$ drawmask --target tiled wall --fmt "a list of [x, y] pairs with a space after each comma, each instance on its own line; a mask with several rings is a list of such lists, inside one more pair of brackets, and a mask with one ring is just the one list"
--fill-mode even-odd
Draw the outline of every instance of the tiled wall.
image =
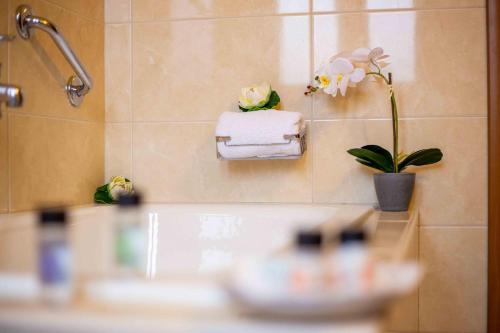
[[[241, 202], [372, 203], [376, 201], [370, 171], [356, 163], [345, 151], [349, 148], [370, 143], [391, 146], [388, 96], [382, 87], [369, 83], [348, 92], [348, 97], [333, 99], [320, 95], [312, 99], [302, 95], [315, 67], [332, 53], [361, 46], [383, 46], [392, 57], [392, 65], [401, 119], [401, 146], [406, 151], [433, 146], [442, 148], [445, 157], [441, 164], [418, 170], [415, 203], [421, 210], [420, 255], [429, 272], [419, 291], [419, 326], [401, 326], [402, 331], [419, 329], [424, 332], [480, 332], [485, 330], [486, 212], [486, 54], [485, 5], [483, 0], [251, 0], [106, 0], [106, 178], [118, 174], [128, 176], [145, 192], [147, 200], [159, 202]], [[221, 111], [236, 110], [239, 87], [268, 80], [281, 95], [283, 109], [302, 112], [308, 120], [309, 150], [300, 161], [221, 162], [215, 158], [214, 123]]]
[[[0, 105], [0, 111], [4, 112], [0, 120], [0, 212], [4, 212], [8, 210], [9, 200], [9, 185], [8, 162], [8, 131], [7, 133], [8, 125], [8, 118], [5, 114], [5, 110], [4, 106]], [[6, 82], [8, 74], [8, 51], [6, 43], [0, 43], [0, 83]], [[8, 0], [0, 0], [0, 34], [6, 33], [8, 30]]]
[[0, 82], [20, 85], [24, 96], [24, 107], [4, 110], [0, 123], [0, 211], [14, 211], [30, 209], [41, 204], [75, 204], [92, 203], [94, 188], [101, 183], [104, 171], [104, 2], [100, 0], [0, 0], [0, 32], [17, 35], [14, 23], [14, 13], [19, 4], [31, 5], [34, 14], [46, 17], [55, 23], [93, 77], [94, 86], [79, 109], [69, 105], [64, 89], [67, 80], [74, 72], [48, 35], [38, 30], [28, 42], [18, 37], [13, 42], [0, 44], [0, 59], [3, 69]]

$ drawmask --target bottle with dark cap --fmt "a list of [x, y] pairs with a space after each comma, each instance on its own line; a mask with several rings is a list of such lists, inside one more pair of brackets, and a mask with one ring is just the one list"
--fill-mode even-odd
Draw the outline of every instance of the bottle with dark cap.
[[58, 305], [65, 304], [70, 301], [72, 294], [72, 258], [67, 233], [67, 215], [65, 209], [43, 209], [39, 211], [38, 224], [38, 266], [39, 278], [42, 288], [42, 299], [47, 303]]
[[141, 226], [141, 196], [137, 193], [130, 193], [132, 194], [121, 195], [118, 200], [118, 206], [116, 214], [115, 229], [115, 261], [120, 275], [127, 275], [131, 273], [140, 273], [144, 259], [144, 233]]
[[331, 269], [332, 280], [336, 285], [331, 287], [337, 288], [343, 292], [352, 293], [362, 293], [371, 285], [373, 274], [373, 264], [366, 242], [366, 233], [363, 229], [357, 228], [350, 228], [343, 230], [340, 234], [340, 243], [332, 254]]
[[296, 233], [295, 242], [295, 249], [292, 253], [292, 265], [290, 273], [290, 288], [293, 293], [305, 294], [317, 292], [322, 289], [323, 273], [323, 268], [321, 252], [323, 240], [323, 236], [321, 232], [316, 230], [301, 230]]
[[340, 236], [340, 240], [341, 244], [356, 243], [364, 243], [366, 240], [366, 234], [363, 229], [356, 228], [352, 228], [354, 229], [346, 229], [341, 232]]
[[300, 248], [315, 250], [320, 250], [321, 248], [323, 238], [321, 232], [312, 230], [301, 230], [297, 232], [296, 237], [296, 245], [299, 249]]

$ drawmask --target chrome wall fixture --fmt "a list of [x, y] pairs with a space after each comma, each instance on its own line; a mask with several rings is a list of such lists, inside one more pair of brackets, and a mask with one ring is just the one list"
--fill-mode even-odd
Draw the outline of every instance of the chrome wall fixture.
[[55, 43], [66, 59], [72, 67], [76, 74], [70, 77], [65, 88], [66, 90], [69, 101], [72, 106], [79, 106], [82, 102], [84, 97], [92, 87], [92, 79], [78, 58], [55, 26], [48, 20], [42, 17], [38, 17], [33, 15], [30, 7], [26, 5], [20, 5], [16, 11], [16, 26], [18, 34], [24, 39], [29, 39], [32, 33], [31, 29], [34, 28], [47, 32]]
[[[23, 98], [21, 88], [17, 86], [13, 85], [4, 84], [0, 83], [0, 119], [2, 115], [1, 108], [3, 102], [8, 106], [12, 108], [21, 107], [23, 102]], [[0, 43], [5, 42], [10, 42], [14, 40], [16, 36], [0, 34]], [[1, 76], [2, 65], [0, 62], [0, 74]]]
[[14, 40], [15, 38], [15, 36], [10, 35], [0, 34], [0, 42], [9, 42]]

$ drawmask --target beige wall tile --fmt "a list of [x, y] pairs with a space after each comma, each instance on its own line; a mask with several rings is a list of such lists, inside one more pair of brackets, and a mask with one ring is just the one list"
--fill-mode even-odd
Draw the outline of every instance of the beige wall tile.
[[105, 127], [105, 182], [107, 182], [111, 177], [119, 175], [132, 179], [131, 165], [132, 161], [132, 153], [131, 149], [132, 139], [132, 125], [129, 123], [107, 123]]
[[427, 272], [420, 290], [419, 308], [420, 318], [420, 330], [424, 332], [485, 332], [486, 324], [486, 228], [422, 228], [420, 238], [420, 257], [425, 267]]
[[[36, 31], [33, 38], [29, 40], [16, 39], [10, 46], [10, 80], [23, 87], [24, 103], [22, 108], [17, 109], [15, 113], [23, 113], [61, 117], [75, 119], [99, 121], [104, 120], [104, 24], [97, 23], [62, 9], [60, 7], [44, 1], [36, 0], [11, 0], [11, 9], [23, 3], [31, 5], [34, 13], [47, 18], [54, 22], [89, 72], [93, 79], [94, 86], [78, 109], [70, 106], [64, 88], [69, 77], [74, 74], [70, 66], [49, 36], [41, 31]], [[15, 31], [14, 16], [11, 15], [10, 31]]]
[[[2, 117], [0, 119], [0, 212], [4, 212], [8, 211], [9, 201], [9, 170], [8, 147], [8, 119], [7, 112], [3, 109], [2, 113]], [[5, 108], [3, 105], [0, 107]]]
[[255, 83], [269, 81], [282, 97], [282, 109], [301, 112], [306, 116], [310, 115], [311, 100], [303, 95], [304, 85], [309, 79], [309, 18], [305, 16], [292, 16], [290, 17], [276, 17], [188, 21], [134, 24], [133, 39], [133, 111], [135, 120], [173, 120], [178, 121], [215, 120], [222, 111], [238, 110], [237, 104], [240, 88]]
[[[8, 138], [7, 134], [8, 130], [8, 120], [6, 107], [2, 104], [0, 107], [0, 111], [3, 115], [0, 119], [0, 212], [4, 212], [8, 210], [9, 187], [8, 168]], [[8, 83], [8, 43], [0, 43], [0, 83]], [[8, 0], [0, 0], [0, 34], [8, 34], [8, 20], [7, 16], [8, 10]]]
[[409, 147], [416, 149], [434, 146], [442, 149], [444, 156], [443, 160], [440, 164], [420, 169], [415, 168], [411, 171], [416, 171], [418, 185], [415, 192], [415, 201], [418, 205], [420, 213], [420, 221], [422, 225], [453, 225], [472, 224], [487, 225], [487, 118], [458, 118], [456, 119], [431, 119], [406, 121], [402, 131], [402, 147]]
[[11, 123], [10, 139], [11, 173], [12, 190], [11, 195], [11, 209], [14, 211], [31, 209], [41, 204], [78, 204], [91, 203], [93, 199], [93, 194], [97, 186], [101, 185], [104, 172], [103, 168], [104, 152], [103, 138], [104, 130], [102, 123], [85, 122], [53, 119], [19, 115], [12, 113], [8, 116]]
[[[8, 65], [7, 60], [8, 62], [8, 43], [0, 43], [0, 62], [1, 66], [0, 71], [0, 82], [4, 82], [7, 81]], [[8, 34], [8, 0], [0, 0], [0, 34]]]
[[56, 4], [64, 8], [74, 12], [87, 18], [92, 19], [99, 22], [104, 22], [104, 1], [102, 0], [47, 0], [45, 1]]
[[[330, 56], [344, 50], [365, 46], [371, 47], [382, 46], [391, 57], [390, 69], [393, 73], [394, 85], [401, 117], [486, 115], [486, 52], [485, 9], [480, 9], [365, 13], [355, 13], [336, 15], [314, 15], [314, 50], [316, 67]], [[382, 85], [371, 82], [364, 82], [358, 87], [349, 90], [346, 97], [333, 98], [321, 92], [315, 96], [315, 106], [314, 110], [316, 119], [338, 118], [390, 118], [390, 110], [387, 90]]]
[[[486, 118], [435, 118], [404, 120], [400, 122], [400, 143], [401, 149], [408, 152], [424, 148], [439, 147], [444, 153], [443, 161], [436, 165], [419, 168], [407, 169], [411, 172], [417, 172], [416, 188], [413, 199], [418, 205], [421, 215], [421, 224], [430, 225], [449, 225], [486, 224], [486, 162], [487, 156], [486, 147]], [[349, 203], [365, 203], [376, 202], [372, 177], [372, 170], [355, 162], [353, 157], [346, 153], [348, 149], [368, 144], [378, 144], [392, 150], [392, 134], [389, 120], [344, 120], [342, 121], [322, 121], [314, 123], [313, 155], [314, 159], [314, 198], [316, 202]]]
[[104, 0], [105, 6], [105, 22], [110, 23], [125, 22], [129, 22], [131, 19], [131, 0]]
[[4, 272], [31, 274], [35, 274], [37, 265], [36, 238], [37, 236], [35, 228], [31, 228], [22, 221], [14, 221], [23, 224], [22, 226], [7, 225], [6, 221], [3, 221], [2, 225], [0, 228], [0, 271]]
[[133, 17], [134, 21], [140, 21], [163, 20], [174, 18], [225, 17], [249, 16], [279, 14], [296, 13], [305, 13], [309, 11], [309, 7], [308, 0], [228, 0], [206, 1], [165, 0], [132, 0], [133, 12]]
[[133, 164], [134, 180], [138, 188], [144, 190], [147, 201], [166, 202], [311, 202], [311, 166], [308, 152], [301, 160], [249, 161], [221, 161], [216, 158], [216, 154], [213, 123], [135, 123], [134, 128], [134, 140], [133, 144], [134, 156]]
[[105, 30], [105, 103], [106, 107], [105, 116], [106, 121], [131, 121], [131, 111], [130, 107], [131, 97], [131, 26], [128, 24], [107, 24]]
[[385, 147], [390, 147], [390, 122], [382, 120], [373, 120], [369, 121], [314, 121], [313, 126], [313, 176], [314, 202], [348, 203], [376, 203], [372, 177], [373, 171], [356, 163], [353, 157], [346, 153], [348, 149], [362, 146], [366, 144], [378, 144]]
[[313, 0], [313, 10], [318, 12], [325, 11], [352, 11], [375, 10], [406, 9], [424, 9], [451, 8], [474, 7], [485, 7], [485, 0], [388, 0]]

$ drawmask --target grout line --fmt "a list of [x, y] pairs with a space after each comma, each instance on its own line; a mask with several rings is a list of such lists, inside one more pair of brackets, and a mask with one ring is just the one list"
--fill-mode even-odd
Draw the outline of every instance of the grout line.
[[[217, 20], [232, 19], [259, 18], [270, 18], [275, 17], [317, 15], [331, 15], [354, 14], [386, 13], [399, 12], [409, 12], [416, 11], [414, 12], [437, 11], [455, 10], [478, 9], [485, 9], [484, 6], [447, 7], [439, 8], [388, 8], [374, 9], [356, 10], [334, 11], [318, 11], [314, 12], [311, 4], [307, 12], [285, 13], [266, 14], [258, 15], [225, 16], [212, 16], [190, 17], [167, 18], [147, 20], [134, 20], [131, 15], [130, 22], [143, 24], [152, 23], [161, 23], [189, 21]], [[105, 22], [108, 23], [120, 23], [118, 22]]]
[[[209, 120], [204, 119], [200, 120], [156, 120], [144, 120], [122, 121], [106, 121], [106, 123], [124, 124], [129, 123], [159, 124], [212, 124], [217, 122], [217, 119]], [[421, 117], [404, 117], [398, 118], [402, 121], [415, 120], [428, 120], [439, 119], [443, 120], [448, 119], [456, 119], [460, 120], [465, 119], [487, 119], [487, 116], [425, 116]], [[332, 122], [355, 121], [390, 121], [390, 118], [343, 118], [321, 119], [315, 119], [312, 117], [309, 119], [305, 118], [304, 120], [312, 123], [317, 122]], [[314, 112], [314, 102], [311, 107]]]
[[113, 22], [109, 22], [111, 23], [106, 23], [105, 26], [110, 26], [114, 27], [121, 26], [131, 25], [131, 22], [119, 22], [115, 23]]
[[[450, 116], [444, 115], [442, 116], [432, 116], [410, 117], [399, 117], [399, 120], [423, 120], [430, 119], [428, 120], [435, 119], [459, 119], [468, 118], [487, 119], [487, 115], [460, 115]], [[384, 121], [391, 120], [391, 118], [332, 118], [330, 119], [315, 119], [315, 122], [327, 122], [350, 121], [364, 121], [368, 120], [375, 121]]]
[[[130, 32], [130, 39], [129, 54], [130, 58], [129, 69], [130, 84], [129, 86], [130, 90], [129, 99], [129, 118], [131, 119], [130, 130], [130, 161], [129, 170], [131, 179], [134, 180], [134, 124], [135, 124], [134, 120], [133, 98], [134, 86], [133, 63], [134, 59], [133, 55], [134, 43], [134, 24], [130, 22], [129, 34]], [[131, 22], [133, 15], [132, 2], [133, 1], [129, 0], [129, 14]]]
[[[315, 200], [315, 189], [314, 174], [315, 176], [314, 167], [314, 131], [315, 133], [314, 127], [315, 113], [313, 96], [308, 96], [309, 100], [311, 113], [310, 116], [311, 119], [309, 127], [309, 151], [311, 162], [311, 168], [310, 172], [311, 182], [311, 200], [314, 204]], [[313, 75], [314, 71], [314, 31], [314, 17], [312, 13], [313, 9], [313, 0], [309, 0], [309, 58], [309, 70], [310, 80]]]
[[[104, 14], [105, 16], [104, 8], [103, 9], [103, 17], [102, 21], [95, 19], [92, 17], [85, 14], [80, 13], [76, 11], [65, 7], [60, 5], [61, 4], [56, 3], [51, 0], [42, 0], [46, 3], [52, 6], [56, 7], [73, 15], [75, 15], [85, 20], [100, 24], [104, 24], [105, 23], [105, 19]], [[103, 2], [102, 1], [104, 7], [104, 2], [103, 0]]]
[[103, 23], [106, 25], [125, 25], [130, 24], [133, 22], [130, 19], [129, 20], [119, 21], [110, 21]]
[[256, 204], [261, 205], [298, 205], [331, 206], [368, 206], [373, 207], [373, 203], [313, 203], [309, 201], [226, 201], [228, 200], [222, 201], [175, 201], [153, 200], [146, 200], [145, 203], [150, 204], [165, 204], [169, 205], [182, 204], [219, 205], [221, 204], [226, 205], [252, 205]]
[[80, 123], [85, 123], [98, 124], [105, 123], [102, 121], [98, 121], [83, 119], [76, 119], [64, 117], [44, 115], [40, 115], [28, 112], [15, 111], [15, 113], [13, 112], [10, 113], [17, 115], [16, 116], [32, 117], [35, 118], [47, 119], [63, 121], [75, 122]]
[[457, 229], [461, 228], [470, 229], [488, 229], [488, 225], [484, 222], [486, 224], [473, 224], [469, 223], [463, 224], [457, 224], [441, 225], [437, 224], [431, 225], [421, 225], [422, 230], [423, 229]]
[[107, 123], [127, 124], [125, 123], [142, 124], [140, 123], [147, 124], [212, 124], [217, 122], [217, 120], [205, 120], [183, 121], [176, 121], [154, 120], [136, 120], [134, 121], [110, 121]]
[[[7, 138], [6, 142], [7, 146], [7, 179], [8, 183], [7, 190], [7, 211], [10, 212], [12, 211], [12, 178], [11, 145], [11, 141], [10, 137], [12, 132], [11, 128], [10, 113], [9, 108], [5, 105], [5, 115], [7, 123]], [[12, 49], [11, 43], [7, 43], [7, 64], [6, 68], [7, 74], [7, 82], [10, 82], [11, 75], [10, 70], [10, 64]], [[11, 25], [7, 17], [7, 32], [10, 36], [11, 32]], [[9, 14], [11, 11], [11, 1], [8, 1], [7, 10]]]
[[12, 176], [11, 168], [12, 170], [11, 147], [11, 143], [10, 136], [12, 131], [10, 127], [11, 127], [10, 114], [6, 112], [5, 116], [7, 119], [7, 168], [8, 186], [7, 193], [8, 197], [7, 204], [7, 211], [10, 212], [12, 211]]
[[299, 16], [308, 16], [311, 14], [308, 12], [298, 12], [296, 13], [269, 14], [257, 15], [253, 15], [231, 16], [213, 16], [193, 17], [171, 18], [160, 19], [146, 20], [132, 20], [133, 23], [147, 24], [150, 23], [166, 23], [173, 22], [196, 21], [202, 21], [223, 20], [227, 19], [230, 20], [234, 19], [236, 20], [240, 19], [255, 18], [271, 18], [276, 17]]
[[405, 12], [421, 12], [446, 11], [456, 10], [479, 9], [484, 9], [487, 7], [481, 6], [465, 6], [463, 7], [451, 7], [431, 8], [433, 7], [425, 8], [386, 8], [374, 9], [354, 10], [334, 11], [336, 10], [326, 11], [319, 11], [313, 12], [313, 15], [334, 15], [347, 14], [382, 13]]

